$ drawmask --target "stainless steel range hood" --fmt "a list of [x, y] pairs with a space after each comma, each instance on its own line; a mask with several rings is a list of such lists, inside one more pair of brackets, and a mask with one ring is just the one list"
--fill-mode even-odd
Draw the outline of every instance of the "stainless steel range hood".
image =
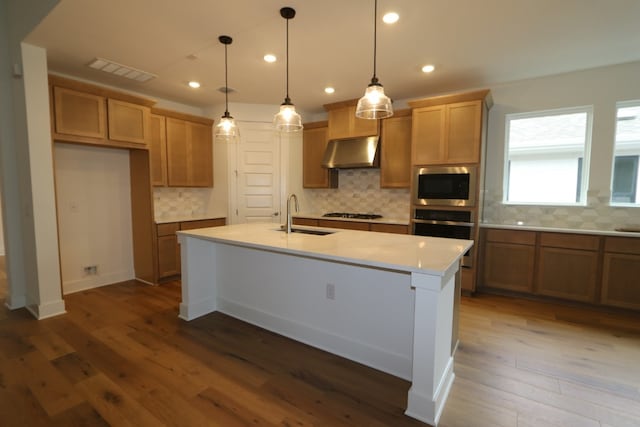
[[321, 166], [327, 168], [375, 168], [379, 167], [379, 157], [378, 153], [379, 139], [378, 135], [377, 136], [365, 137], [330, 140], [327, 146]]

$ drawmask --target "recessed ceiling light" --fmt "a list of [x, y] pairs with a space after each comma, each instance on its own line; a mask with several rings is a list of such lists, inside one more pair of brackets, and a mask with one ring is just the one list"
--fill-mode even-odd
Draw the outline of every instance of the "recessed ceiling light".
[[271, 63], [276, 62], [277, 59], [275, 55], [271, 54], [266, 54], [264, 57], [264, 61]]
[[189, 87], [193, 88], [194, 89], [200, 88], [201, 84], [199, 82], [195, 81], [191, 81], [189, 82], [188, 83]]
[[383, 17], [383, 22], [390, 24], [396, 23], [399, 19], [399, 15], [395, 12], [388, 12], [390, 13], [386, 13]]
[[435, 70], [435, 66], [433, 65], [424, 65], [422, 68], [422, 72], [426, 73], [430, 73], [434, 71]]
[[325, 93], [329, 94], [333, 94], [335, 91], [336, 90], [332, 87], [326, 87], [324, 90]]

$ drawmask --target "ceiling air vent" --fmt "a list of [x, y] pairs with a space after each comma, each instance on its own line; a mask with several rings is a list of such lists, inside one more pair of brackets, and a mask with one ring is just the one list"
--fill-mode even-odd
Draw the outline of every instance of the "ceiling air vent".
[[101, 58], [96, 58], [87, 65], [91, 68], [138, 82], [143, 83], [157, 77], [156, 75], [127, 66], [108, 60]]

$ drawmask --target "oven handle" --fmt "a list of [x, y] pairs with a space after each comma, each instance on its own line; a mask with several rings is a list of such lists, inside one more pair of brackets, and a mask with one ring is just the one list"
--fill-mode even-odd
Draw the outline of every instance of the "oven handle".
[[465, 222], [450, 221], [432, 220], [426, 220], [414, 219], [413, 222], [418, 223], [428, 224], [441, 225], [462, 226], [474, 227], [476, 225], [475, 223]]

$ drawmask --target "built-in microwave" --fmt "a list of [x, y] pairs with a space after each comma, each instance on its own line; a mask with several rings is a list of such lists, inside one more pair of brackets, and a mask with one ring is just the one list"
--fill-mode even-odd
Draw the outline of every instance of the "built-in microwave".
[[476, 205], [477, 166], [471, 166], [433, 166], [415, 167], [414, 172], [414, 182], [413, 189], [415, 205], [444, 206], [461, 206], [472, 207]]

